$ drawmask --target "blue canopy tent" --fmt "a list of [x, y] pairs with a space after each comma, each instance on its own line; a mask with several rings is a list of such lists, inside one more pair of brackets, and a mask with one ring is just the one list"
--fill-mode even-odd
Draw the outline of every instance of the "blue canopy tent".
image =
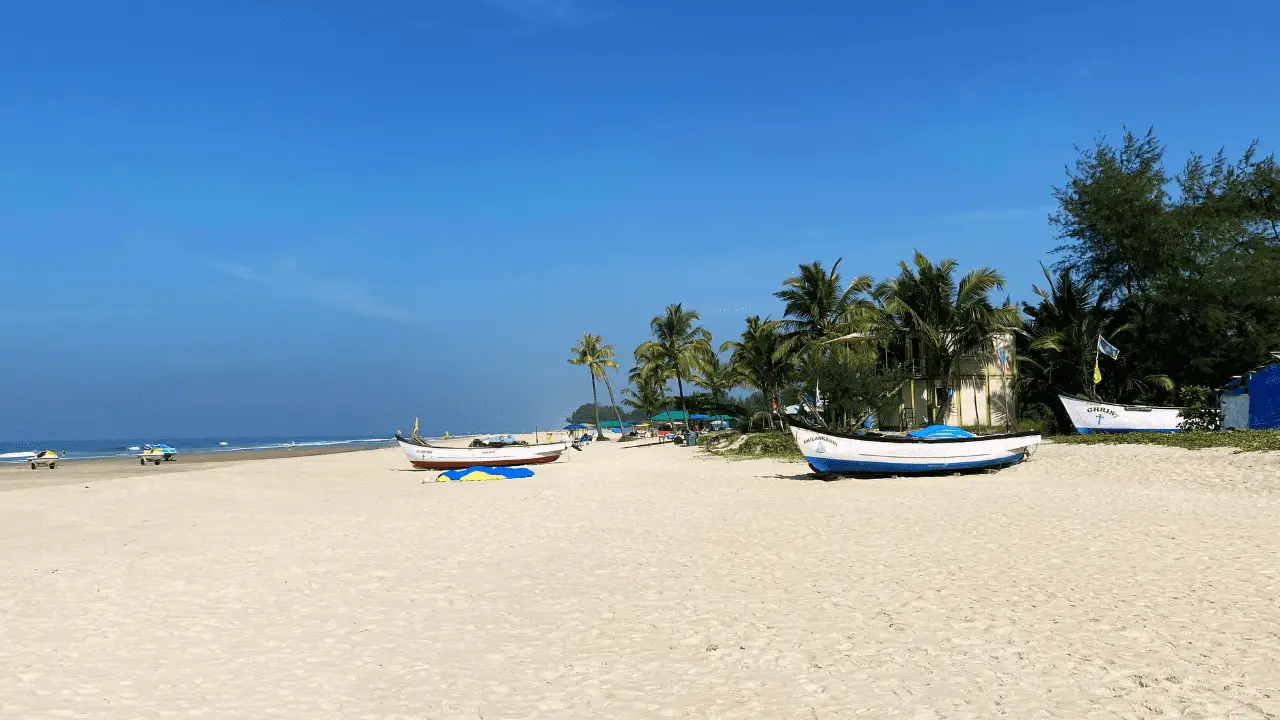
[[572, 423], [565, 426], [564, 430], [570, 431], [570, 437], [572, 441], [577, 441], [581, 432], [590, 428], [589, 425], [578, 423]]

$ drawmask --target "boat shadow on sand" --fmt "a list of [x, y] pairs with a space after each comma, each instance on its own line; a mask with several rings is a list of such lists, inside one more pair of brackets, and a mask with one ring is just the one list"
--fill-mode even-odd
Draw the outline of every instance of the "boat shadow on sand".
[[886, 472], [843, 474], [815, 472], [811, 469], [791, 474], [776, 473], [772, 474], [760, 474], [755, 477], [762, 479], [801, 481], [820, 481], [824, 482], [870, 480], [908, 480], [926, 478], [944, 478], [962, 476], [996, 475], [1006, 468], [983, 468], [942, 470], [909, 474]]

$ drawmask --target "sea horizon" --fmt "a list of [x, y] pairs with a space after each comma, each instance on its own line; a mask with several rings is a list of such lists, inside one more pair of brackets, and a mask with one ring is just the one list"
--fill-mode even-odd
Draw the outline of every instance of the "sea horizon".
[[394, 434], [363, 433], [343, 435], [291, 435], [176, 437], [116, 438], [73, 440], [0, 440], [0, 462], [22, 462], [22, 458], [3, 458], [5, 454], [54, 450], [67, 459], [106, 459], [131, 456], [148, 444], [168, 444], [180, 453], [201, 454], [223, 452], [242, 452], [281, 449], [292, 447], [304, 448], [349, 445], [365, 445], [372, 447], [389, 444], [394, 441]]

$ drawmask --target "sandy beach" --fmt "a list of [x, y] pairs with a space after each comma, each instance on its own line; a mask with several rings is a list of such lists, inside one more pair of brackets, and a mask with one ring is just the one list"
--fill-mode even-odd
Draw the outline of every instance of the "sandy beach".
[[434, 473], [411, 472], [397, 449], [200, 465], [184, 463], [179, 472], [134, 466], [119, 474], [0, 493], [0, 717], [7, 718], [695, 718], [1273, 718], [1280, 708], [1280, 457], [1139, 447], [1045, 447], [1028, 463], [999, 473], [958, 477], [821, 482], [809, 480], [805, 466], [768, 460], [730, 462], [687, 448], [600, 444], [516, 482], [422, 483]]

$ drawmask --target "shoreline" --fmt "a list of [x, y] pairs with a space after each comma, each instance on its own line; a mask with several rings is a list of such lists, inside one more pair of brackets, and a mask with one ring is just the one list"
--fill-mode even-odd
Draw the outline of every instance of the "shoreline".
[[272, 460], [384, 450], [394, 445], [372, 444], [357, 446], [344, 445], [223, 451], [202, 453], [178, 454], [173, 461], [142, 465], [132, 456], [84, 459], [71, 458], [59, 461], [56, 469], [40, 468], [32, 470], [27, 463], [6, 463], [0, 466], [0, 492], [41, 487], [48, 487], [94, 481], [112, 480], [161, 474], [169, 474], [252, 461]]
[[[1219, 717], [1280, 712], [1273, 688], [1280, 666], [1280, 621], [1274, 602], [1275, 517], [1280, 513], [1280, 456], [1135, 446], [1044, 446], [1030, 461], [990, 474], [814, 482], [803, 465], [767, 459], [719, 460], [691, 447], [630, 454], [627, 444], [594, 443], [519, 480], [446, 484], [409, 467], [399, 450], [274, 454], [270, 463], [191, 457], [158, 466], [100, 462], [0, 473], [0, 482], [47, 478], [61, 485], [0, 496], [0, 604], [12, 629], [0, 647], [0, 704], [7, 717], [46, 717], [72, 706], [87, 717], [126, 718], [166, 712], [219, 717], [669, 717], [776, 718], [914, 715], [922, 717]], [[95, 469], [126, 482], [78, 482], [71, 478]]]

